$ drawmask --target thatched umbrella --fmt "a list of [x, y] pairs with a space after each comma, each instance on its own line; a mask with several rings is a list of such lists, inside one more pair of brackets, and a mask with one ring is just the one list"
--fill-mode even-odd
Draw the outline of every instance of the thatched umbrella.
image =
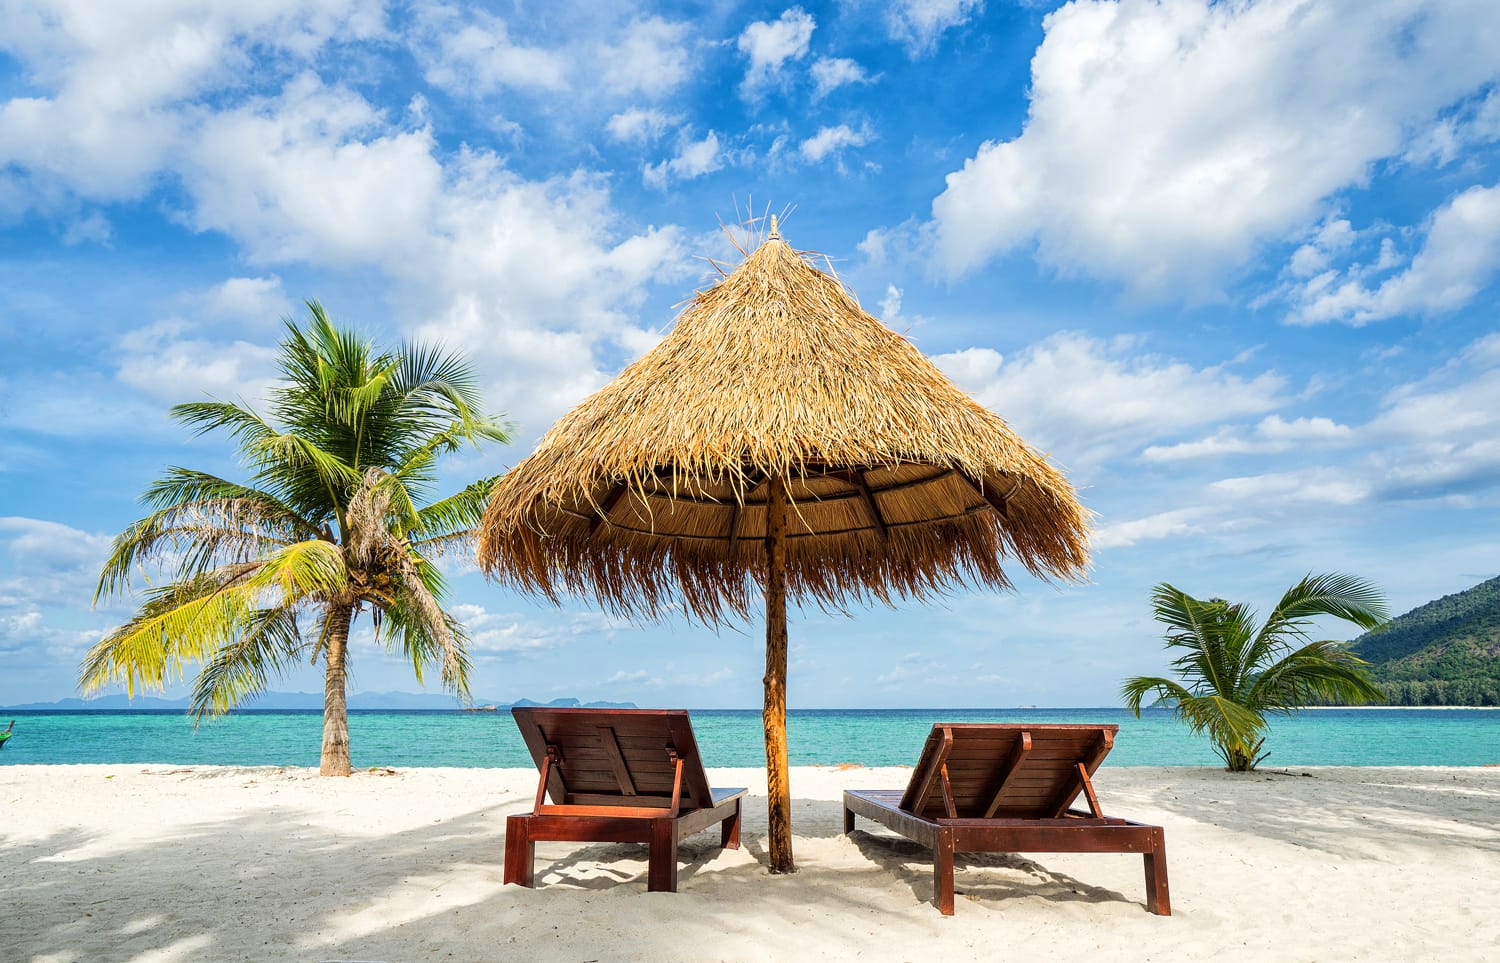
[[928, 597], [955, 583], [1009, 588], [1002, 560], [1013, 559], [1038, 577], [1079, 578], [1087, 562], [1088, 515], [1063, 475], [997, 417], [964, 394], [910, 343], [864, 312], [837, 278], [817, 270], [780, 238], [774, 218], [766, 241], [719, 283], [695, 296], [664, 340], [555, 424], [529, 456], [498, 481], [483, 521], [478, 559], [489, 576], [557, 602], [561, 593], [595, 597], [615, 614], [654, 617], [680, 606], [707, 623], [749, 614], [758, 587], [766, 602], [767, 640], [764, 711], [772, 872], [793, 871], [785, 718], [786, 598], [836, 608], [859, 602]]

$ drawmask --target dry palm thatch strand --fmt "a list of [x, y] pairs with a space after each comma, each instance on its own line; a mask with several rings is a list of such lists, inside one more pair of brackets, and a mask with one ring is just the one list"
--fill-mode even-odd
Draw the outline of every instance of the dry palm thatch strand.
[[490, 576], [557, 601], [560, 593], [596, 596], [616, 614], [655, 617], [680, 604], [707, 622], [748, 611], [764, 578], [767, 480], [788, 479], [787, 588], [791, 599], [840, 608], [857, 601], [928, 597], [955, 583], [1009, 587], [1001, 562], [1011, 558], [1040, 578], [1080, 579], [1086, 567], [1089, 517], [1062, 473], [1020, 439], [1003, 420], [965, 395], [907, 340], [864, 312], [838, 279], [814, 268], [780, 238], [773, 218], [770, 236], [731, 275], [692, 298], [667, 338], [555, 424], [530, 455], [496, 484], [481, 529], [479, 561]]

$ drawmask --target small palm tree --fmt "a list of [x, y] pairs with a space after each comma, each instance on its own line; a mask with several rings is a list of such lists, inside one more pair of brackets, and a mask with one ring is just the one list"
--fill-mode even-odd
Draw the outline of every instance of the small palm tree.
[[1166, 583], [1156, 586], [1152, 595], [1155, 618], [1170, 628], [1165, 637], [1167, 648], [1183, 651], [1172, 663], [1181, 681], [1157, 677], [1128, 678], [1121, 689], [1127, 704], [1139, 718], [1142, 701], [1154, 692], [1157, 704], [1169, 706], [1198, 733], [1207, 732], [1230, 771], [1251, 771], [1267, 755], [1261, 751], [1268, 713], [1290, 714], [1309, 704], [1330, 701], [1362, 703], [1384, 698], [1363, 669], [1366, 663], [1334, 641], [1312, 641], [1309, 635], [1312, 619], [1323, 616], [1345, 620], [1369, 631], [1388, 618], [1383, 596], [1372, 584], [1348, 575], [1333, 573], [1306, 577], [1285, 593], [1263, 625], [1256, 626], [1254, 613], [1246, 606], [1219, 599], [1199, 600]]
[[242, 404], [207, 401], [174, 406], [172, 415], [199, 433], [223, 430], [234, 440], [252, 475], [246, 484], [175, 466], [146, 490], [143, 500], [153, 511], [118, 535], [102, 572], [94, 601], [128, 590], [131, 570], [153, 562], [175, 573], [167, 583], [148, 588], [138, 613], [92, 647], [82, 664], [80, 686], [91, 692], [115, 681], [161, 688], [189, 662], [202, 663], [190, 700], [195, 717], [227, 711], [303, 660], [325, 664], [325, 695], [321, 774], [350, 774], [345, 684], [351, 623], [360, 611], [371, 611], [376, 639], [410, 659], [419, 682], [425, 666], [437, 664], [444, 685], [467, 698], [469, 663], [464, 629], [442, 606], [444, 582], [431, 558], [448, 548], [464, 545], [480, 519], [493, 478], [483, 479], [442, 500], [421, 504], [434, 485], [437, 458], [468, 443], [508, 440], [506, 425], [481, 411], [473, 376], [465, 361], [418, 344], [381, 352], [352, 332], [336, 328], [314, 300], [305, 329], [288, 320], [279, 363], [282, 381], [271, 393], [272, 423]]

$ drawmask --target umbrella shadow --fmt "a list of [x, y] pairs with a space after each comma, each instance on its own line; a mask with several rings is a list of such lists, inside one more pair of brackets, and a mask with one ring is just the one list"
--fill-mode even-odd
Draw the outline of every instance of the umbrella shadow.
[[[494, 805], [455, 815], [425, 826], [371, 838], [309, 829], [316, 814], [294, 807], [164, 826], [154, 839], [112, 844], [108, 835], [72, 828], [33, 838], [8, 837], [0, 849], [0, 904], [7, 907], [0, 938], [4, 960], [87, 958], [105, 951], [110, 958], [257, 959], [269, 950], [259, 937], [267, 933], [295, 955], [303, 933], [336, 929], [349, 908], [386, 902], [411, 889], [413, 880], [463, 876], [499, 879], [503, 825]], [[328, 892], [335, 888], [345, 897], [336, 908], [299, 900], [298, 892]], [[224, 841], [232, 840], [237, 859], [226, 855]]]

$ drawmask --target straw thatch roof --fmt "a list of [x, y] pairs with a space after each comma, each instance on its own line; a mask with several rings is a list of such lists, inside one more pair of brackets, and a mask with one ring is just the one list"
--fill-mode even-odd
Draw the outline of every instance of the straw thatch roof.
[[1009, 587], [1002, 563], [1010, 558], [1038, 576], [1077, 579], [1086, 567], [1088, 516], [1065, 477], [1003, 422], [958, 389], [908, 341], [865, 313], [837, 279], [816, 269], [778, 237], [773, 225], [770, 237], [721, 283], [696, 295], [663, 341], [556, 423], [531, 454], [497, 483], [482, 525], [479, 556], [483, 570], [503, 583], [556, 600], [560, 592], [595, 596], [612, 612], [652, 616], [680, 602], [705, 621], [747, 611], [764, 576], [767, 478], [788, 478], [787, 591], [792, 599], [838, 607], [855, 600], [927, 596], [954, 582]]

